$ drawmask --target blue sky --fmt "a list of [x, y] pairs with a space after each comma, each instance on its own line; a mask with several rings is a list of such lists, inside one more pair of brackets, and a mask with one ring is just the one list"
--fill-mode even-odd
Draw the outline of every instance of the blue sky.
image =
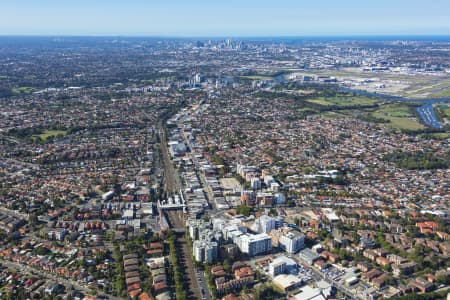
[[0, 35], [145, 35], [168, 36], [297, 36], [372, 35], [450, 35], [450, 0], [269, 0], [127, 0], [0, 0]]

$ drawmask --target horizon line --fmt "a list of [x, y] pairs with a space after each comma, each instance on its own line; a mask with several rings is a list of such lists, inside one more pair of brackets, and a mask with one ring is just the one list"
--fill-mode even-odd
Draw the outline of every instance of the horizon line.
[[0, 38], [7, 37], [48, 37], [52, 38], [59, 37], [108, 37], [153, 38], [230, 38], [337, 38], [380, 37], [390, 37], [388, 38], [403, 37], [450, 37], [450, 33], [444, 34], [440, 33], [414, 34], [385, 34], [381, 33], [377, 34], [372, 33], [364, 34], [307, 34], [265, 35], [257, 35], [259, 34], [251, 35], [198, 35], [166, 34], [53, 34], [0, 34]]

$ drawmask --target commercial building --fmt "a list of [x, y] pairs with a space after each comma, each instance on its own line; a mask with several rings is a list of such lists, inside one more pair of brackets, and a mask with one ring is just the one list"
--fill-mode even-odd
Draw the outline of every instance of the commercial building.
[[274, 261], [269, 264], [269, 272], [270, 276], [274, 277], [280, 274], [282, 274], [286, 272], [286, 262], [282, 261]]
[[287, 292], [295, 289], [301, 286], [303, 283], [302, 279], [296, 276], [292, 275], [281, 274], [273, 278], [273, 283], [276, 287], [280, 288], [283, 292]]
[[302, 288], [300, 293], [296, 295], [291, 298], [293, 300], [324, 300], [329, 299], [329, 298], [336, 293], [336, 289], [331, 285], [323, 280], [320, 280], [322, 281], [317, 282], [315, 287], [307, 286], [306, 286]]
[[299, 251], [304, 248], [305, 236], [301, 233], [296, 231], [293, 231], [281, 236], [279, 240], [280, 247], [284, 250], [289, 253], [295, 253]]
[[175, 141], [169, 141], [169, 151], [172, 156], [173, 157], [182, 156], [187, 152], [187, 148], [185, 144], [183, 142]]
[[273, 260], [269, 265], [269, 274], [273, 277], [274, 277], [280, 274], [286, 273], [290, 273], [295, 270], [296, 270], [298, 266], [296, 262], [292, 259], [289, 258], [285, 256], [280, 256]]
[[317, 260], [320, 256], [320, 255], [313, 251], [307, 248], [299, 252], [299, 258], [311, 265], [313, 264], [315, 260]]

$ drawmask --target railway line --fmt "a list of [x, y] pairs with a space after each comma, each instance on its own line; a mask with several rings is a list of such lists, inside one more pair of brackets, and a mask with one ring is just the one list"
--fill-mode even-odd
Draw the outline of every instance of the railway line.
[[[174, 210], [169, 210], [165, 211], [169, 225], [177, 234], [177, 244], [180, 248], [180, 260], [184, 267], [184, 277], [186, 281], [186, 285], [188, 288], [188, 294], [187, 298], [191, 300], [199, 300], [203, 299], [202, 293], [190, 251], [185, 237], [186, 227], [185, 217], [183, 210], [178, 209]], [[167, 196], [171, 196], [180, 191], [181, 187], [178, 176], [176, 172], [170, 157], [167, 145], [167, 139], [165, 131], [161, 124], [159, 129], [160, 147], [162, 156], [164, 173], [164, 190]]]

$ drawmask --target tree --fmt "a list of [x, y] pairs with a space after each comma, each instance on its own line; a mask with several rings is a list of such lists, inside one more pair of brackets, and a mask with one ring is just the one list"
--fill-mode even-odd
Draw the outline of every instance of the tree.
[[50, 250], [47, 248], [42, 246], [38, 246], [40, 247], [36, 248], [35, 252], [37, 255], [41, 255], [42, 256], [46, 255], [50, 253]]
[[225, 259], [223, 263], [224, 270], [228, 273], [232, 272], [231, 271], [231, 265], [229, 260], [227, 259]]
[[252, 210], [252, 207], [243, 205], [240, 205], [236, 207], [236, 212], [239, 214], [241, 214], [245, 216], [249, 216]]
[[254, 297], [255, 300], [271, 299], [275, 299], [282, 298], [283, 294], [282, 292], [277, 290], [271, 285], [266, 284], [259, 287], [255, 290]]
[[20, 286], [18, 288], [14, 289], [10, 295], [8, 295], [8, 299], [27, 299], [26, 293], [24, 288]]
[[125, 281], [123, 275], [118, 275], [116, 278], [116, 282], [115, 286], [117, 291], [120, 296], [125, 289]]
[[29, 216], [29, 220], [28, 220], [30, 225], [33, 226], [37, 224], [38, 220], [37, 214], [35, 213], [30, 213]]
[[255, 273], [256, 281], [258, 281], [258, 282], [262, 280], [262, 276], [261, 271], [260, 273], [257, 269]]
[[441, 284], [446, 284], [446, 285], [450, 284], [450, 277], [446, 275], [440, 275], [438, 276], [437, 277], [437, 282]]

